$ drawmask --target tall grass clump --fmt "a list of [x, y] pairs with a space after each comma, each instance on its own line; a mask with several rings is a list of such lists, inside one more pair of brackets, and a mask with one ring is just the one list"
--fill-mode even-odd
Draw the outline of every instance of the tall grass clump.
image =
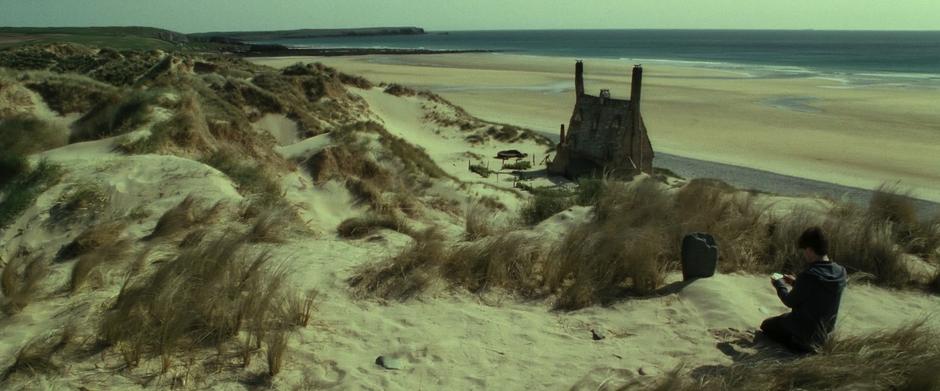
[[69, 224], [92, 220], [103, 210], [110, 200], [109, 196], [99, 183], [86, 182], [88, 183], [81, 183], [71, 186], [62, 194], [49, 211], [50, 215], [50, 223], [56, 223]]
[[101, 102], [105, 101], [116, 93], [116, 89], [110, 85], [72, 74], [55, 74], [47, 77], [43, 80], [26, 83], [26, 87], [38, 93], [49, 107], [62, 115], [73, 113], [85, 113]]
[[611, 183], [597, 201], [593, 220], [576, 227], [564, 236], [552, 254], [557, 266], [548, 277], [551, 289], [560, 293], [555, 308], [571, 310], [599, 303], [606, 303], [629, 294], [645, 295], [651, 293], [663, 283], [666, 270], [674, 252], [669, 247], [672, 235], [669, 231], [669, 200], [654, 181], [643, 181], [635, 184]]
[[169, 368], [172, 356], [178, 351], [205, 346], [219, 346], [243, 333], [244, 337], [244, 358], [249, 361], [254, 347], [260, 344], [270, 332], [281, 330], [288, 322], [278, 310], [286, 301], [284, 286], [285, 272], [270, 264], [272, 256], [268, 253], [251, 254], [247, 249], [243, 238], [233, 235], [227, 235], [183, 251], [175, 258], [159, 265], [157, 270], [147, 277], [131, 278], [122, 289], [113, 305], [104, 315], [98, 333], [99, 339], [121, 352], [128, 366], [135, 366], [143, 356], [158, 356], [162, 358], [164, 372]]
[[72, 241], [60, 249], [57, 255], [58, 260], [68, 260], [82, 255], [98, 248], [117, 242], [119, 238], [123, 233], [126, 227], [126, 223], [118, 221], [111, 221], [92, 226], [83, 231]]
[[337, 228], [337, 234], [341, 237], [347, 239], [359, 239], [373, 234], [380, 229], [387, 229], [411, 235], [414, 233], [407, 225], [403, 218], [387, 215], [373, 214], [367, 216], [350, 218], [341, 222]]
[[532, 198], [524, 205], [521, 211], [521, 217], [524, 222], [529, 225], [535, 225], [554, 215], [575, 205], [573, 193], [564, 190], [554, 189], [537, 189], [534, 193]]
[[894, 330], [877, 332], [873, 334], [830, 339], [819, 354], [786, 360], [745, 361], [707, 373], [699, 380], [683, 379], [677, 372], [668, 376], [657, 385], [661, 390], [668, 383], [671, 390], [682, 391], [700, 390], [705, 391], [756, 390], [848, 390], [853, 389], [876, 390], [940, 390], [940, 336], [921, 322]]
[[767, 210], [756, 205], [753, 194], [738, 192], [727, 184], [697, 179], [689, 182], [675, 194], [675, 209], [677, 221], [680, 231], [673, 239], [677, 244], [682, 236], [694, 232], [707, 232], [712, 234], [720, 245], [721, 267], [722, 271], [766, 271], [767, 267], [765, 253], [768, 245]]
[[0, 276], [0, 290], [3, 294], [2, 310], [9, 315], [17, 313], [27, 306], [39, 293], [40, 283], [48, 274], [48, 265], [40, 258], [27, 259], [22, 256], [18, 256], [6, 263]]
[[429, 229], [415, 234], [412, 244], [399, 254], [387, 260], [383, 260], [376, 264], [367, 266], [359, 270], [348, 282], [358, 297], [373, 296], [385, 299], [405, 300], [416, 296], [430, 286], [436, 273], [436, 269], [447, 254], [443, 236], [436, 229]]
[[919, 218], [911, 191], [902, 189], [895, 185], [882, 184], [874, 191], [868, 207], [868, 212], [873, 219], [886, 222], [891, 224], [895, 241], [904, 248], [906, 252], [916, 255], [926, 260], [937, 258], [940, 250], [940, 215], [931, 219]]
[[123, 259], [130, 248], [131, 244], [129, 240], [120, 240], [109, 242], [88, 252], [80, 256], [73, 266], [70, 276], [68, 288], [69, 292], [73, 294], [77, 293], [80, 289], [88, 284], [90, 280], [95, 280], [98, 286], [104, 285], [102, 274], [108, 271], [102, 271], [101, 266], [107, 264], [113, 264]]
[[510, 231], [517, 223], [515, 220], [510, 218], [499, 210], [500, 205], [505, 209], [505, 207], [497, 200], [490, 198], [485, 198], [471, 203], [467, 208], [465, 215], [465, 230], [463, 239], [467, 241], [473, 241], [487, 237], [504, 233]]
[[9, 153], [4, 153], [0, 158], [0, 191], [15, 178], [25, 173], [29, 170], [29, 160], [24, 156], [19, 154]]
[[101, 139], [114, 136], [132, 131], [144, 124], [147, 120], [157, 100], [157, 94], [150, 91], [135, 91], [121, 95], [113, 95], [93, 108], [75, 122], [73, 129], [68, 141], [72, 143]]
[[498, 288], [527, 297], [536, 297], [542, 294], [545, 281], [543, 277], [544, 270], [550, 267], [548, 258], [549, 248], [541, 243], [542, 238], [522, 231], [513, 231], [499, 235], [488, 237], [472, 242], [463, 242], [456, 244], [446, 256], [440, 260], [440, 274], [454, 286], [458, 286], [473, 292], [481, 292], [489, 289]]
[[0, 153], [9, 156], [23, 156], [59, 147], [65, 145], [68, 140], [68, 130], [27, 114], [19, 114], [0, 119]]
[[44, 191], [58, 182], [63, 172], [60, 167], [42, 160], [36, 167], [15, 177], [4, 186], [0, 187], [3, 197], [0, 203], [0, 229], [7, 227], [21, 214], [32, 205], [35, 201]]
[[232, 150], [220, 150], [205, 158], [204, 163], [217, 169], [228, 176], [237, 186], [239, 192], [245, 195], [250, 195], [274, 203], [281, 199], [282, 193], [281, 187], [277, 180], [277, 176], [257, 162], [248, 161], [241, 155]]
[[18, 350], [12, 365], [5, 369], [0, 377], [0, 382], [5, 382], [17, 374], [31, 378], [40, 375], [58, 374], [62, 369], [62, 364], [54, 362], [52, 356], [63, 348], [68, 339], [63, 334], [57, 335], [53, 334], [45, 335], [41, 335], [30, 340], [22, 347]]

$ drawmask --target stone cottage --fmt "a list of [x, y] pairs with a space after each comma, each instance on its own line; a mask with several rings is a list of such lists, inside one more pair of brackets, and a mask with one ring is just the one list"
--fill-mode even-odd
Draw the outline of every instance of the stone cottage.
[[549, 173], [571, 178], [588, 175], [615, 174], [625, 174], [639, 171], [651, 173], [654, 154], [640, 111], [642, 80], [642, 67], [637, 65], [633, 68], [630, 100], [611, 98], [609, 90], [604, 89], [596, 96], [586, 94], [584, 90], [583, 72], [584, 68], [582, 61], [577, 61], [575, 70], [576, 104], [566, 132], [565, 126], [561, 125], [560, 138], [554, 159], [548, 166]]

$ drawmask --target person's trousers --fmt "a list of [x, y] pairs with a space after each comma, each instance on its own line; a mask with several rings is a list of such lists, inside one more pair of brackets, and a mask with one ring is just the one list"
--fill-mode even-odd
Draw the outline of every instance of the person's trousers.
[[800, 354], [813, 352], [813, 349], [800, 342], [799, 337], [795, 332], [791, 319], [789, 319], [789, 314], [785, 314], [778, 316], [769, 318], [763, 321], [760, 328], [767, 337], [783, 345], [790, 350]]

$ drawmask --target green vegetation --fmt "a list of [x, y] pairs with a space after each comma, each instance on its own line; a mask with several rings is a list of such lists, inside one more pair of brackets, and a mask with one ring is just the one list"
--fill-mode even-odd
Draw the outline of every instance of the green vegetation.
[[145, 27], [19, 27], [13, 28], [5, 27], [0, 29], [0, 33], [12, 37], [20, 37], [21, 41], [4, 44], [0, 46], [15, 46], [29, 44], [72, 43], [123, 50], [149, 50], [154, 49], [171, 50], [188, 41], [185, 35], [167, 30]]
[[4, 185], [0, 189], [4, 196], [0, 204], [0, 229], [6, 228], [10, 224], [35, 202], [36, 198], [47, 189], [57, 183], [62, 174], [62, 170], [57, 166], [42, 160], [36, 167], [29, 171], [22, 172]]
[[21, 155], [11, 153], [0, 156], [0, 191], [12, 180], [29, 170], [29, 163], [27, 158]]

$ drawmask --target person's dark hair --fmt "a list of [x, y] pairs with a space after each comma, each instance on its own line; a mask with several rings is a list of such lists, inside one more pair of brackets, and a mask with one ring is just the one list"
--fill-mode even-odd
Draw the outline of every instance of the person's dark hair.
[[826, 236], [820, 227], [816, 226], [807, 229], [802, 233], [797, 242], [798, 249], [804, 249], [809, 248], [813, 250], [817, 255], [821, 256], [828, 255], [829, 246], [829, 242]]

